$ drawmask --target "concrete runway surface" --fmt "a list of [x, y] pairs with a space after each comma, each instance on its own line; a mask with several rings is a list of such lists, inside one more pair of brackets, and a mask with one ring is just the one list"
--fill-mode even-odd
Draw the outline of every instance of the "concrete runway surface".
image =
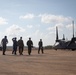
[[12, 55], [12, 52], [10, 51], [6, 51], [6, 55], [2, 55], [2, 51], [0, 51], [0, 75], [76, 75], [76, 51], [62, 50], [56, 50], [58, 51], [52, 50], [47, 50], [43, 51], [46, 53], [42, 54], [38, 54], [37, 51], [38, 50], [32, 50], [32, 54], [29, 56], [27, 52], [27, 50], [25, 50], [23, 54], [24, 55], [19, 55], [17, 51], [17, 55]]

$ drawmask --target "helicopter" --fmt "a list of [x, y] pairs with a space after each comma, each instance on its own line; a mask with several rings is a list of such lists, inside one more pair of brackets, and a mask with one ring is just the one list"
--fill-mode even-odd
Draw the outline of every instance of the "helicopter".
[[56, 38], [55, 43], [53, 47], [55, 50], [60, 49], [68, 49], [73, 51], [76, 50], [76, 37], [74, 35], [74, 21], [72, 21], [73, 25], [73, 38], [72, 36], [71, 40], [66, 41], [65, 38], [64, 34], [63, 33], [63, 38], [61, 39], [59, 39], [58, 32], [58, 27], [56, 27]]

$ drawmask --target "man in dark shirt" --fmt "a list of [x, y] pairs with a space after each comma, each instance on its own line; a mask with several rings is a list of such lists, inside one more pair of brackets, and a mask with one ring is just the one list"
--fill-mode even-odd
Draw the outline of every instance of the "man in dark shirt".
[[32, 46], [33, 48], [33, 43], [30, 37], [28, 41], [27, 40], [28, 52], [29, 56], [31, 54]]
[[13, 43], [13, 48], [12, 55], [14, 53], [16, 56], [17, 48], [17, 39], [16, 41], [17, 38], [16, 37], [12, 39]]
[[6, 47], [8, 46], [6, 46], [8, 42], [7, 37], [6, 35], [2, 40], [1, 42], [2, 44], [3, 51], [3, 55], [5, 55]]
[[41, 38], [38, 44], [39, 48], [38, 49], [38, 54], [40, 54], [40, 48], [43, 55], [44, 52], [43, 51], [43, 43]]
[[19, 52], [21, 56], [22, 54], [23, 56], [24, 45], [24, 43], [21, 36], [19, 41], [18, 39]]

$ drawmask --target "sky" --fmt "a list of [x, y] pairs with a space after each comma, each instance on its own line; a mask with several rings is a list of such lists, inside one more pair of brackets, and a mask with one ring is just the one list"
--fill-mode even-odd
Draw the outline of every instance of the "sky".
[[75, 25], [76, 21], [76, 9], [75, 11], [76, 5], [76, 0], [0, 0], [0, 42], [5, 35], [7, 36], [8, 41], [8, 45], [11, 46], [12, 46], [13, 43], [12, 40], [13, 37], [17, 37], [17, 39], [18, 41], [20, 37], [23, 37], [23, 40], [26, 47], [26, 43], [30, 36], [33, 42], [33, 45], [37, 47], [38, 45], [39, 40], [42, 39], [43, 41], [43, 46], [52, 45], [54, 45], [56, 37], [56, 25], [58, 28], [59, 34], [59, 38], [62, 39], [64, 33], [66, 40], [70, 40], [71, 39], [73, 34], [72, 26], [72, 22], [74, 19], [74, 23], [75, 35], [76, 37], [76, 26], [75, 28], [76, 24]]

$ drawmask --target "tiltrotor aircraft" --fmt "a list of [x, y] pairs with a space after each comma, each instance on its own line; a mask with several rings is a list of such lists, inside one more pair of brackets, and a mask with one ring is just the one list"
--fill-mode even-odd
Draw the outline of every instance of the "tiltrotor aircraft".
[[73, 37], [70, 39], [72, 40], [66, 41], [63, 33], [63, 38], [61, 39], [59, 39], [58, 32], [58, 27], [56, 27], [56, 38], [55, 43], [53, 47], [53, 48], [57, 50], [58, 49], [71, 49], [72, 51], [76, 50], [76, 37], [74, 37], [74, 21], [72, 22], [73, 24]]

